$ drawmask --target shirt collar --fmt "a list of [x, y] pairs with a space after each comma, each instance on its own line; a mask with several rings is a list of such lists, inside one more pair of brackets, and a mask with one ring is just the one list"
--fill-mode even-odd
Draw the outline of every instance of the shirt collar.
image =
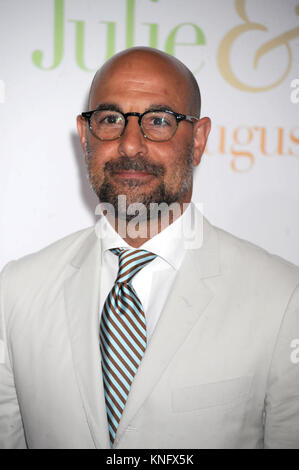
[[[140, 248], [151, 252], [163, 259], [175, 269], [179, 269], [182, 260], [185, 252], [184, 235], [184, 226], [190, 226], [191, 222], [191, 207], [192, 203], [190, 203], [181, 216], [159, 233], [144, 243]], [[132, 249], [133, 247], [126, 243], [124, 239], [118, 234], [107, 220], [105, 216], [101, 214], [100, 219], [97, 223], [97, 232], [101, 243], [102, 257], [107, 250], [111, 250], [113, 248], [124, 247]]]

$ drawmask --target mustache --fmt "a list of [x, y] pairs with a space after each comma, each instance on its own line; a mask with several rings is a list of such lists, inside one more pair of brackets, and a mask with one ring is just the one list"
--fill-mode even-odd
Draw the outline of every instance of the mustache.
[[121, 171], [126, 171], [130, 170], [137, 171], [143, 171], [158, 177], [160, 176], [164, 176], [166, 171], [164, 166], [151, 163], [143, 157], [133, 157], [123, 156], [119, 158], [111, 161], [106, 162], [104, 166], [104, 171], [106, 171], [113, 175], [115, 173]]

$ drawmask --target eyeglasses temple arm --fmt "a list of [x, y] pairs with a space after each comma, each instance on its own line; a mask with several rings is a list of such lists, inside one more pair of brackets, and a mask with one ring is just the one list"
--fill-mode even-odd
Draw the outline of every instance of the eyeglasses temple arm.
[[185, 119], [188, 121], [193, 122], [194, 120], [198, 121], [199, 119], [198, 117], [189, 115], [186, 115]]

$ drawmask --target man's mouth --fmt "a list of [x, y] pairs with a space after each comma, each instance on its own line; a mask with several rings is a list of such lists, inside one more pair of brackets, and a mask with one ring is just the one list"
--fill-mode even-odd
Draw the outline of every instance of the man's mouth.
[[154, 177], [153, 173], [152, 173], [145, 171], [140, 171], [129, 169], [131, 170], [122, 170], [114, 171], [113, 174], [113, 178], [123, 181], [128, 180], [143, 183], [150, 181]]

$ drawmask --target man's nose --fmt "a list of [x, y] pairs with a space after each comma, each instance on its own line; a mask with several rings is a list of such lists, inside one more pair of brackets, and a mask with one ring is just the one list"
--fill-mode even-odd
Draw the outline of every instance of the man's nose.
[[143, 134], [138, 123], [138, 117], [132, 116], [128, 116], [128, 123], [122, 135], [119, 140], [119, 150], [122, 155], [133, 156], [139, 153], [144, 154], [147, 152], [147, 146], [146, 139]]

